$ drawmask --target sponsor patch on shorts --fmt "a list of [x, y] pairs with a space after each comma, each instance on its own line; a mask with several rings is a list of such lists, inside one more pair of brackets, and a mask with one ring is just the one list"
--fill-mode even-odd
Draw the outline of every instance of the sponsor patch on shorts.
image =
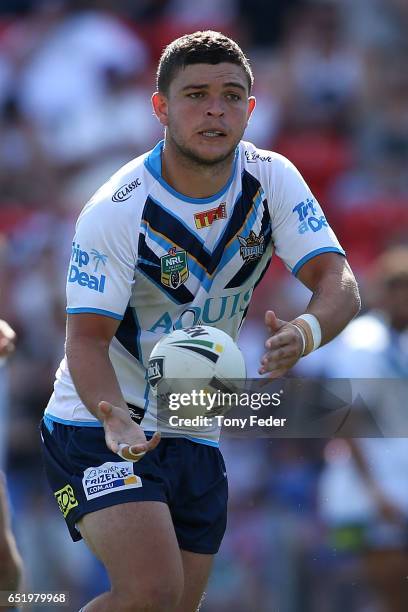
[[78, 502], [75, 496], [72, 486], [68, 484], [62, 488], [54, 493], [56, 499], [59, 507], [65, 519], [68, 514], [74, 507], [78, 506]]
[[133, 462], [124, 461], [122, 462], [108, 462], [96, 467], [90, 467], [85, 470], [82, 482], [86, 497], [89, 500], [111, 493], [132, 488], [142, 487], [142, 483], [141, 478], [133, 473]]

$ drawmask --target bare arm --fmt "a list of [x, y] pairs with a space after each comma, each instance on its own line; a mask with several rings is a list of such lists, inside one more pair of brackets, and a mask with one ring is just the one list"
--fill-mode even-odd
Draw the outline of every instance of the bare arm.
[[69, 370], [78, 393], [83, 403], [96, 418], [100, 419], [99, 402], [103, 400], [121, 408], [126, 416], [128, 416], [128, 408], [120, 390], [114, 370], [109, 357], [109, 345], [120, 323], [116, 319], [89, 313], [81, 314], [68, 315], [67, 326], [66, 352]]
[[[89, 313], [68, 315], [66, 351], [69, 370], [78, 393], [84, 404], [92, 414], [102, 422], [104, 426], [107, 446], [114, 452], [121, 452], [123, 457], [130, 460], [137, 460], [147, 451], [156, 447], [160, 439], [160, 435], [156, 433], [147, 443], [142, 428], [131, 420], [128, 408], [120, 389], [109, 355], [109, 346], [118, 326], [118, 321], [112, 318]], [[121, 449], [120, 445], [124, 445], [129, 448]]]
[[301, 268], [298, 275], [299, 280], [313, 292], [312, 297], [307, 308], [306, 312], [315, 315], [319, 321], [322, 331], [322, 344], [327, 343], [340, 333], [359, 311], [361, 305], [357, 283], [348, 263], [344, 257], [335, 253], [326, 253], [312, 259]]
[[[360, 301], [358, 289], [353, 273], [344, 257], [335, 253], [325, 253], [312, 259], [301, 268], [298, 275], [299, 280], [312, 291], [313, 295], [305, 312], [315, 315], [319, 321], [322, 332], [322, 344], [327, 343], [340, 333], [358, 312], [360, 308]], [[261, 360], [260, 375], [269, 372], [269, 376], [273, 378], [281, 376], [294, 366], [301, 356], [303, 345], [300, 332], [289, 322], [278, 319], [273, 311], [267, 311], [265, 317], [265, 323], [271, 335], [265, 345], [268, 350]]]

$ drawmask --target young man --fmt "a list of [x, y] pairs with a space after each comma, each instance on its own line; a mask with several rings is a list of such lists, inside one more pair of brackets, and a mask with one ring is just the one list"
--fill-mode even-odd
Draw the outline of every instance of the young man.
[[235, 338], [243, 322], [253, 290], [270, 263], [273, 248], [291, 270], [314, 294], [305, 315], [292, 324], [280, 320], [269, 310], [264, 319], [271, 336], [259, 371], [275, 377], [283, 375], [304, 354], [335, 337], [356, 313], [359, 305], [356, 283], [342, 251], [321, 210], [298, 171], [285, 158], [240, 141], [256, 103], [251, 91], [253, 78], [249, 64], [238, 45], [218, 32], [197, 32], [174, 41], [165, 50], [159, 63], [156, 92], [152, 99], [154, 112], [165, 129], [165, 139], [152, 150], [123, 167], [100, 189], [83, 210], [77, 224], [67, 282], [68, 308], [66, 357], [58, 370], [54, 393], [47, 407], [42, 428], [46, 468], [52, 488], [74, 541], [82, 537], [108, 570], [112, 588], [85, 606], [84, 611], [165, 611], [192, 612], [198, 608], [210, 571], [213, 556], [218, 550], [226, 525], [227, 483], [217, 435], [177, 438], [155, 433], [154, 403], [146, 381], [146, 366], [152, 347], [163, 334], [200, 323], [219, 327]]

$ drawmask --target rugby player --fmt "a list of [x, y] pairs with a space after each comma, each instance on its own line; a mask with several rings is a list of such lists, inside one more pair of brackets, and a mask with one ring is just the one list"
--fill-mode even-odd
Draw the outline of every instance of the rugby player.
[[297, 169], [284, 157], [240, 140], [256, 104], [251, 92], [254, 79], [248, 61], [237, 44], [219, 33], [209, 31], [186, 35], [172, 42], [163, 52], [157, 71], [157, 89], [152, 98], [153, 109], [164, 130], [164, 141], [120, 169], [88, 202], [77, 221], [67, 282], [67, 353], [58, 370], [53, 394], [46, 409], [42, 425], [45, 464], [50, 484], [74, 541], [82, 537], [107, 569], [112, 587], [82, 608], [87, 611], [166, 611], [191, 612], [198, 609], [211, 568], [213, 557], [219, 548], [226, 526], [227, 483], [224, 463], [218, 447], [219, 431], [189, 432], [175, 438], [164, 426], [158, 434], [154, 401], [146, 381], [146, 367], [151, 349], [164, 333], [200, 324], [217, 326], [236, 338], [245, 318], [253, 291], [268, 267], [273, 249], [292, 273], [314, 293], [305, 313], [292, 322], [282, 321], [269, 309], [264, 318], [270, 333], [259, 374], [281, 377], [300, 357], [336, 336], [360, 309], [357, 285], [342, 250], [322, 211]]

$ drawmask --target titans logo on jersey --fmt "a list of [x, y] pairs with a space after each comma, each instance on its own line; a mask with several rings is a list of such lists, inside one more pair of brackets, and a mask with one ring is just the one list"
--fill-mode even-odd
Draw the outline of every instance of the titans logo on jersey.
[[[275, 153], [259, 150], [252, 143], [241, 142], [236, 151], [231, 177], [223, 189], [209, 198], [195, 199], [180, 194], [164, 181], [161, 171], [162, 141], [153, 150], [127, 164], [100, 189], [85, 207], [78, 220], [73, 241], [73, 254], [67, 281], [67, 312], [71, 314], [89, 312], [118, 319], [120, 323], [110, 348], [110, 355], [125, 401], [146, 411], [141, 425], [147, 430], [156, 430], [155, 405], [146, 381], [146, 368], [151, 349], [161, 336], [175, 329], [201, 324], [216, 326], [236, 338], [245, 318], [253, 291], [264, 275], [274, 251], [294, 275], [312, 257], [327, 251], [343, 252], [322, 211], [299, 172], [287, 159]], [[58, 372], [53, 395], [47, 408], [48, 416], [64, 422], [96, 425], [97, 421], [80, 402], [64, 359]], [[217, 445], [219, 432], [215, 430], [203, 436], [198, 430], [197, 441]]]

